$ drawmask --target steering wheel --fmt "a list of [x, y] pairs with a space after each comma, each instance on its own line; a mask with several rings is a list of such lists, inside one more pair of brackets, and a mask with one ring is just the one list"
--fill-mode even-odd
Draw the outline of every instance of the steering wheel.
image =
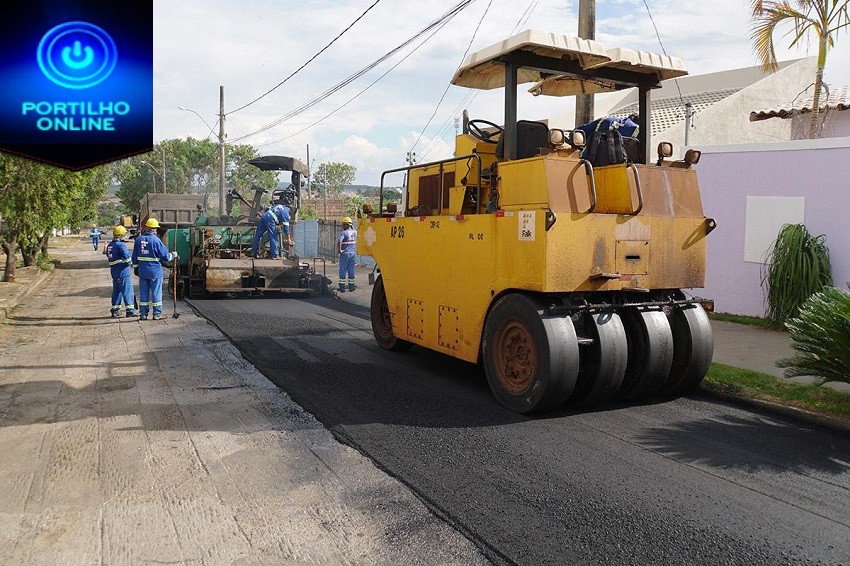
[[[497, 143], [497, 141], [490, 139], [496, 135], [501, 135], [504, 131], [502, 127], [490, 121], [479, 119], [469, 120], [468, 124], [469, 132], [478, 140], [488, 143]], [[481, 128], [482, 125], [495, 128], [496, 132], [492, 133], [488, 133]]]

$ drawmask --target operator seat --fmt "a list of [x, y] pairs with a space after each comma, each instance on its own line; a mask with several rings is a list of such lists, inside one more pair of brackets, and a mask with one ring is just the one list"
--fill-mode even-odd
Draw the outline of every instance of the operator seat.
[[[523, 120], [517, 122], [517, 146], [516, 159], [522, 159], [529, 158], [540, 154], [540, 148], [545, 148], [549, 147], [549, 127], [543, 122]], [[504, 160], [504, 132], [497, 142], [495, 153], [498, 160]]]

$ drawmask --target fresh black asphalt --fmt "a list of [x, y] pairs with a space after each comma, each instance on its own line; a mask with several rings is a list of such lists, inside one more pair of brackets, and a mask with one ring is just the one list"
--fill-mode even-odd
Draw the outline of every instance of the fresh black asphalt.
[[540, 417], [527, 417], [511, 413], [494, 403], [481, 368], [418, 347], [404, 353], [384, 352], [372, 340], [367, 308], [330, 298], [316, 299], [244, 299], [193, 301], [193, 306], [225, 333], [249, 361], [342, 440], [370, 457], [375, 464], [408, 485], [431, 509], [478, 544], [495, 564], [850, 564], [850, 436], [697, 396], [632, 405], [610, 405], [583, 411], [565, 409]]

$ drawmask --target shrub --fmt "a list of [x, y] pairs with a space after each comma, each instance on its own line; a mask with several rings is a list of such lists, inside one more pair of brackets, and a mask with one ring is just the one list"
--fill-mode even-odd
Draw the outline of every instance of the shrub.
[[797, 315], [799, 308], [812, 294], [820, 291], [826, 286], [832, 286], [832, 281], [829, 254], [824, 235], [812, 237], [803, 224], [786, 224], [781, 229], [768, 255], [766, 269], [762, 278], [762, 286], [765, 290], [768, 308], [767, 313], [768, 320], [780, 324]]
[[822, 378], [823, 382], [830, 381], [850, 382], [850, 294], [833, 287], [827, 287], [822, 291], [813, 295], [801, 306], [798, 317], [789, 320], [786, 324], [792, 341], [791, 346], [796, 352], [792, 357], [779, 360], [776, 365], [785, 369], [784, 373], [787, 377], [802, 376], [813, 376]]

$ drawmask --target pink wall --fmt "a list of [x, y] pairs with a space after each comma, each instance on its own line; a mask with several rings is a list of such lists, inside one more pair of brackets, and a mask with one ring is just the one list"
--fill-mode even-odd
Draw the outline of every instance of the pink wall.
[[812, 235], [825, 234], [830, 255], [834, 281], [837, 287], [847, 291], [846, 281], [850, 281], [850, 138], [817, 139], [771, 144], [718, 146], [703, 149], [702, 158], [697, 167], [705, 215], [717, 220], [717, 229], [708, 236], [708, 251], [706, 271], [706, 288], [693, 290], [695, 295], [715, 300], [715, 311], [756, 316], [764, 316], [764, 296], [760, 285], [762, 264], [744, 262], [746, 200], [748, 196], [781, 197], [805, 197], [805, 225]]

